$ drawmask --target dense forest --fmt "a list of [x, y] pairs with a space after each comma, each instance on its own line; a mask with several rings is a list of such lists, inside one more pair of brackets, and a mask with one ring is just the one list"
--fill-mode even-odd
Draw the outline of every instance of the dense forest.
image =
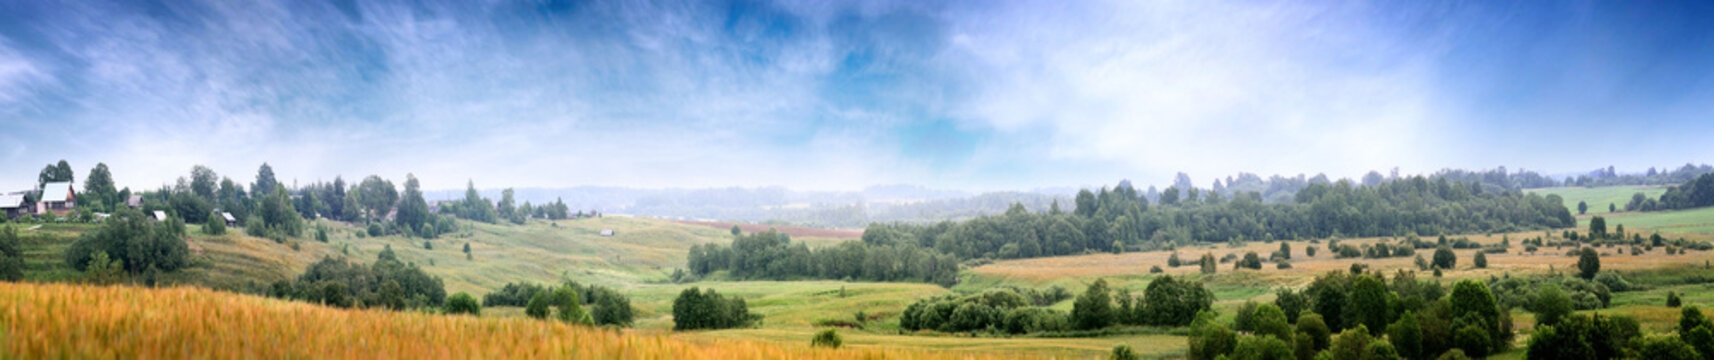
[[873, 224], [865, 231], [864, 242], [873, 245], [910, 244], [957, 255], [961, 258], [1020, 258], [1073, 254], [1088, 251], [1118, 251], [1158, 249], [1193, 243], [1316, 238], [1456, 234], [1572, 227], [1576, 222], [1558, 196], [1484, 191], [1481, 185], [1418, 177], [1360, 187], [1343, 180], [1332, 184], [1311, 183], [1296, 193], [1292, 203], [1266, 204], [1253, 192], [1228, 199], [1216, 193], [1204, 195], [1194, 188], [1181, 194], [1176, 187], [1166, 189], [1155, 203], [1144, 200], [1135, 189], [1126, 186], [1078, 193], [1072, 212], [1064, 212], [1056, 203], [1044, 212], [1031, 212], [1018, 205], [1001, 215], [981, 217], [960, 223], [944, 222], [931, 225]]
[[1642, 193], [1636, 193], [1625, 206], [1625, 211], [1644, 211], [1673, 210], [1699, 207], [1714, 206], [1714, 174], [1704, 174], [1677, 186], [1669, 187], [1667, 191], [1660, 196], [1658, 200], [1649, 198]]

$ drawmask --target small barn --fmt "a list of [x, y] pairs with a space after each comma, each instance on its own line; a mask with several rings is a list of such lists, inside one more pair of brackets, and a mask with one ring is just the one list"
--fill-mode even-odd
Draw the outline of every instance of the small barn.
[[71, 182], [57, 182], [44, 184], [40, 199], [36, 205], [36, 214], [46, 214], [65, 215], [76, 209], [75, 196], [75, 191]]
[[221, 212], [220, 214], [224, 221], [226, 226], [230, 228], [237, 227], [237, 222], [234, 216], [227, 212]]
[[600, 231], [600, 235], [603, 236], [614, 236], [615, 234], [614, 230], [608, 229], [604, 229]]
[[15, 219], [29, 213], [29, 209], [23, 207], [24, 197], [21, 193], [16, 195], [0, 195], [0, 211], [6, 219]]

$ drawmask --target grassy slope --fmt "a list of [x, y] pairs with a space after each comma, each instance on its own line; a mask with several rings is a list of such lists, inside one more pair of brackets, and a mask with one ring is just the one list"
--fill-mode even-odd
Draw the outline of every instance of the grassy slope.
[[[1684, 210], [1649, 212], [1625, 212], [1604, 216], [1610, 232], [1618, 225], [1625, 225], [1627, 232], [1642, 230], [1652, 232], [1657, 231], [1674, 238], [1683, 234], [1714, 234], [1714, 207], [1704, 207]], [[1579, 217], [1579, 229], [1586, 229], [1591, 217]]]
[[1533, 189], [1527, 191], [1544, 195], [1551, 194], [1557, 194], [1564, 198], [1564, 203], [1573, 214], [1577, 213], [1577, 204], [1581, 201], [1587, 202], [1589, 208], [1586, 214], [1607, 214], [1610, 204], [1614, 205], [1621, 211], [1635, 193], [1642, 192], [1648, 197], [1657, 199], [1666, 192], [1666, 187], [1652, 186], [1609, 186], [1592, 188], [1580, 187], [1564, 187]]

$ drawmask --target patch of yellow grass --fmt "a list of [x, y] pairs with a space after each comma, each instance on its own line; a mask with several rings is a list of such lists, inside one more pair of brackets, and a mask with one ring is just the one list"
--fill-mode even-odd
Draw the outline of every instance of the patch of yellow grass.
[[729, 340], [681, 341], [659, 332], [603, 330], [528, 319], [503, 319], [370, 310], [345, 310], [186, 287], [157, 289], [46, 284], [0, 283], [0, 323], [4, 330], [0, 357], [101, 359], [110, 358], [231, 358], [238, 359], [283, 358], [433, 359], [445, 358], [704, 359], [765, 359], [980, 358], [989, 356], [895, 351], [874, 347], [834, 350], [810, 348], [804, 336], [796, 346]]

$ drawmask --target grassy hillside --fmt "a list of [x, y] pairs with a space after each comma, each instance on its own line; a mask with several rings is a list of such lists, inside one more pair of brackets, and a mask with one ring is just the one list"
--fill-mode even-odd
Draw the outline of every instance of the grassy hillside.
[[643, 359], [958, 358], [982, 357], [966, 353], [956, 355], [869, 348], [830, 350], [807, 347], [808, 337], [779, 344], [713, 339], [683, 341], [658, 332], [601, 330], [545, 321], [363, 310], [343, 310], [194, 288], [147, 288], [0, 283], [1, 358], [20, 358], [564, 358]]
[[1577, 214], [1577, 204], [1581, 201], [1586, 202], [1589, 206], [1587, 214], [1604, 214], [1609, 213], [1609, 204], [1614, 204], [1621, 212], [1635, 193], [1641, 192], [1651, 198], [1656, 198], [1665, 193], [1666, 188], [1657, 186], [1608, 186], [1591, 188], [1581, 187], [1564, 187], [1533, 189], [1528, 192], [1545, 195], [1550, 194], [1557, 194], [1564, 198], [1564, 203], [1573, 214]]
[[[1645, 235], [1649, 232], [1657, 231], [1674, 238], [1686, 234], [1714, 235], [1714, 207], [1706, 207], [1682, 210], [1647, 212], [1626, 212], [1604, 216], [1610, 231], [1618, 225], [1625, 225], [1627, 232], [1645, 231]], [[1580, 229], [1587, 229], [1591, 217], [1580, 217], [1579, 222]]]

